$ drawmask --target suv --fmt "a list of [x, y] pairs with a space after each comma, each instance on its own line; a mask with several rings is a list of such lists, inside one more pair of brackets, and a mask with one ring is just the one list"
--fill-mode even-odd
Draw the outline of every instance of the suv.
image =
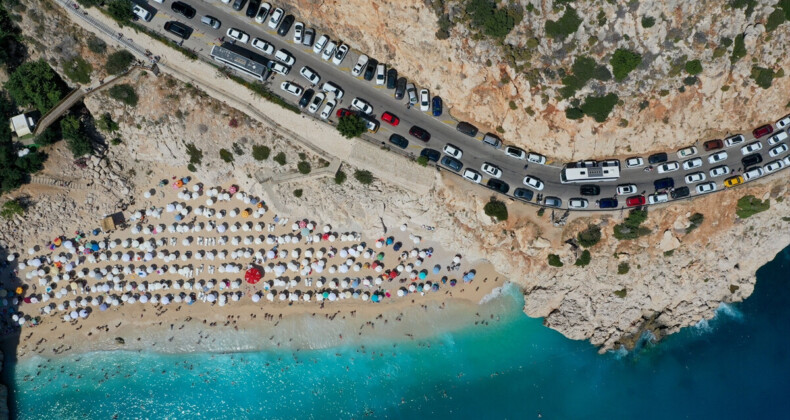
[[655, 190], [659, 190], [668, 189], [674, 187], [674, 180], [668, 177], [666, 178], [659, 179], [655, 181], [654, 180], [654, 184]]
[[605, 198], [598, 200], [598, 204], [599, 208], [603, 209], [606, 208], [617, 208], [619, 204], [618, 200], [614, 198]]
[[138, 5], [133, 5], [133, 6], [132, 10], [137, 19], [138, 18], [144, 20], [142, 21], [150, 22], [152, 18], [152, 14]]
[[249, 18], [254, 18], [257, 14], [258, 11], [261, 4], [261, 0], [250, 0], [248, 6], [247, 5], [246, 16]]
[[190, 37], [192, 30], [193, 29], [188, 26], [176, 21], [169, 21], [165, 23], [164, 28], [165, 30], [174, 34], [186, 40]]
[[596, 196], [600, 194], [600, 187], [595, 185], [582, 185], [580, 188], [580, 194], [584, 196]]
[[420, 154], [420, 156], [424, 156], [430, 161], [434, 162], [438, 162], [441, 157], [441, 153], [438, 151], [433, 149], [427, 148], [423, 148]]
[[529, 189], [519, 187], [514, 190], [513, 195], [516, 198], [526, 201], [531, 201], [534, 195], [534, 191], [533, 191]]
[[738, 134], [727, 138], [726, 137], [724, 141], [725, 147], [731, 147], [739, 144], [745, 141], [744, 135]]
[[375, 59], [369, 59], [365, 68], [363, 75], [364, 80], [368, 81], [372, 80], [375, 74], [376, 67], [378, 66], [378, 61]]
[[409, 102], [412, 106], [417, 104], [418, 101], [416, 88], [414, 84], [410, 83], [406, 85], [406, 94], [407, 92]]
[[307, 106], [312, 98], [315, 92], [313, 89], [307, 89], [302, 96], [298, 104], [300, 108], [303, 108]]
[[237, 11], [240, 11], [243, 7], [246, 1], [247, 0], [235, 0], [232, 5], [232, 8]]
[[429, 132], [422, 128], [417, 126], [412, 126], [409, 131], [409, 134], [425, 142], [427, 142], [430, 140], [431, 136]]
[[503, 194], [507, 194], [509, 190], [510, 186], [505, 182], [494, 178], [492, 178], [487, 181], [486, 185], [490, 188]]
[[409, 143], [407, 139], [402, 136], [398, 134], [392, 134], [389, 138], [389, 142], [401, 148], [401, 149], [405, 149], [407, 148]]
[[718, 139], [714, 139], [716, 140], [712, 140], [706, 141], [703, 145], [703, 147], [705, 151], [711, 151], [720, 149], [724, 147], [722, 140]]
[[171, 4], [172, 11], [183, 16], [188, 19], [190, 19], [194, 17], [196, 13], [195, 9], [187, 4], [180, 1], [176, 1]]
[[502, 141], [499, 137], [492, 133], [486, 133], [483, 139], [483, 143], [484, 143], [497, 149], [501, 148], [502, 142]]
[[315, 35], [315, 30], [311, 28], [304, 30], [302, 40], [302, 45], [309, 47], [313, 46], [313, 42]]
[[764, 160], [763, 159], [761, 155], [757, 153], [753, 154], [752, 154], [745, 156], [742, 160], [742, 164], [744, 168], [749, 168], [747, 167], [752, 166], [760, 163]]
[[689, 196], [690, 195], [690, 191], [688, 187], [684, 186], [673, 189], [670, 193], [670, 195], [672, 199], [677, 199]]
[[557, 197], [549, 196], [550, 197], [545, 197], [544, 201], [544, 205], [547, 207], [559, 208], [562, 204], [562, 200], [561, 199]]
[[755, 139], [758, 139], [773, 132], [773, 128], [771, 124], [767, 124], [762, 126], [761, 126], [753, 130], [753, 135]]
[[398, 73], [396, 69], [392, 68], [391, 68], [387, 71], [386, 80], [386, 85], [387, 89], [395, 89], [396, 87], [397, 82], [398, 78]]
[[456, 130], [471, 137], [475, 137], [477, 135], [478, 131], [477, 127], [467, 122], [461, 122], [457, 123]]
[[201, 22], [213, 28], [214, 29], [219, 29], [221, 25], [220, 21], [213, 17], [208, 15], [201, 17]]
[[666, 162], [668, 159], [668, 155], [665, 153], [655, 153], [657, 154], [650, 155], [648, 158], [648, 163], [652, 165], [655, 164]]
[[401, 77], [397, 79], [395, 88], [394, 97], [397, 100], [402, 100], [405, 94], [405, 92], [407, 84], [407, 79], [403, 77]]
[[278, 35], [279, 35], [284, 37], [289, 31], [295, 20], [294, 16], [289, 14], [290, 15], [285, 16], [282, 21], [277, 31]]
[[441, 159], [440, 163], [445, 166], [454, 171], [458, 172], [462, 169], [463, 165], [460, 161], [450, 156], [443, 156]]

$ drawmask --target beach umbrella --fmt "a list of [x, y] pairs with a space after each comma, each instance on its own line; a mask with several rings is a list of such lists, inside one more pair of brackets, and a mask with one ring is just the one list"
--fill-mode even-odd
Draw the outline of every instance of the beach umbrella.
[[216, 298], [215, 294], [212, 293], [207, 295], [207, 301], [210, 302], [215, 302], [216, 300]]
[[254, 302], [256, 303], [260, 301], [260, 294], [257, 293], [253, 294], [251, 298], [253, 303]]
[[72, 311], [71, 310], [70, 315], [72, 319], [77, 319], [79, 317], [79, 313], [76, 311]]
[[420, 278], [418, 279], [424, 280], [427, 276], [427, 272], [424, 270], [420, 272], [418, 276]]
[[245, 272], [245, 281], [250, 284], [257, 284], [260, 280], [262, 276], [261, 272], [256, 268], [251, 268]]

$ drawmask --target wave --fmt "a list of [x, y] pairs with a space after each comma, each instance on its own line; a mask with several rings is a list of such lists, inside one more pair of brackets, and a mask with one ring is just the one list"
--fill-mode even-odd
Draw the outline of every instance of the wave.
[[709, 333], [713, 331], [713, 327], [707, 319], [701, 319], [700, 321], [696, 323], [693, 327], [694, 331], [699, 334], [705, 334]]
[[740, 321], [743, 321], [744, 317], [743, 313], [736, 308], [733, 304], [729, 304], [724, 302], [721, 302], [716, 310], [716, 314], [714, 319], [717, 319], [721, 315]]

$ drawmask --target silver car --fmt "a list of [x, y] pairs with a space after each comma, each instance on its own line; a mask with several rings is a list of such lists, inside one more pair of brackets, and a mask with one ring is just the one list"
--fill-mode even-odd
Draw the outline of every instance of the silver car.
[[406, 88], [409, 100], [410, 105], [416, 105], [418, 101], [416, 88], [414, 84], [413, 83], [409, 83]]

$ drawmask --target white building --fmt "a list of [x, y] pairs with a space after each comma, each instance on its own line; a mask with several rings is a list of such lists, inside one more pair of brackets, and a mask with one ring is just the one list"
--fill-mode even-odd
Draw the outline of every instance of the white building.
[[12, 132], [20, 139], [26, 136], [32, 135], [35, 128], [35, 122], [33, 118], [29, 116], [27, 116], [23, 113], [18, 115], [11, 118], [10, 123], [10, 128]]

